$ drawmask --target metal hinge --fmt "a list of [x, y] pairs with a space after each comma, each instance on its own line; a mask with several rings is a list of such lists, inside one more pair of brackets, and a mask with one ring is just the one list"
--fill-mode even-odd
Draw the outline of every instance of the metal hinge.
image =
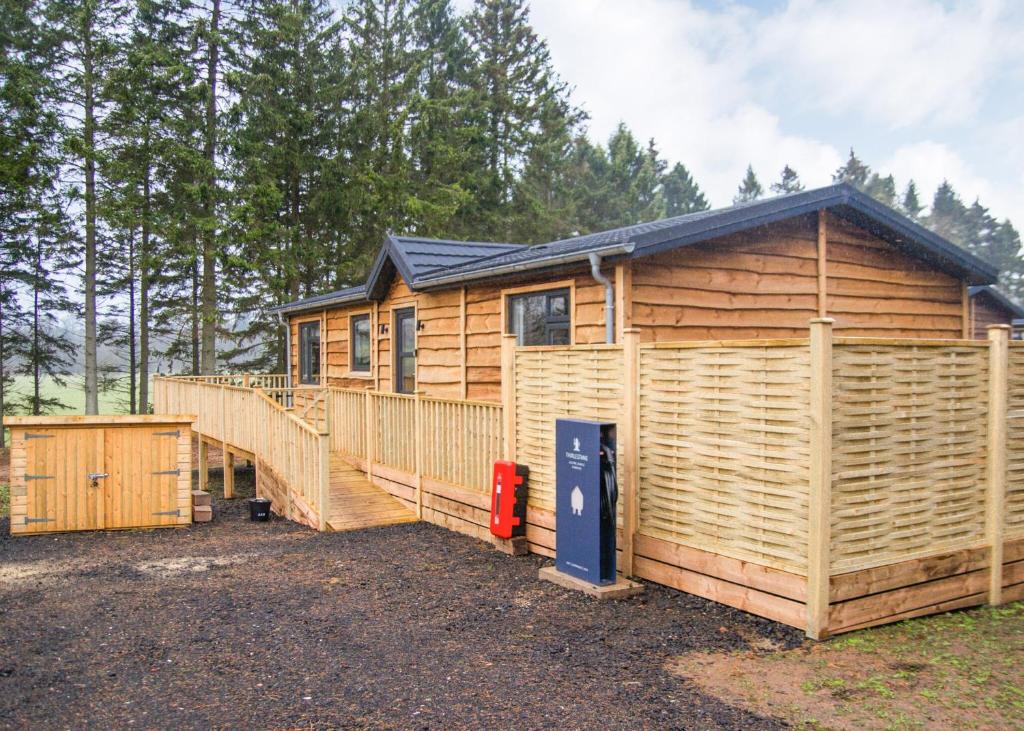
[[24, 438], [27, 440], [32, 439], [37, 439], [54, 438], [55, 435], [49, 434], [40, 434], [25, 432]]
[[180, 437], [180, 431], [176, 430], [176, 431], [155, 432], [153, 436], [172, 436], [178, 438]]
[[176, 516], [180, 517], [180, 508], [172, 511], [153, 512], [152, 515], [157, 516]]
[[154, 475], [171, 475], [180, 476], [180, 469], [174, 469], [170, 470], [157, 471], [152, 473]]
[[55, 476], [41, 475], [30, 475], [26, 474], [24, 478], [26, 481], [37, 480], [46, 480], [55, 479]]
[[35, 518], [25, 517], [24, 520], [25, 524], [38, 523], [52, 522], [56, 522], [56, 519], [44, 518]]

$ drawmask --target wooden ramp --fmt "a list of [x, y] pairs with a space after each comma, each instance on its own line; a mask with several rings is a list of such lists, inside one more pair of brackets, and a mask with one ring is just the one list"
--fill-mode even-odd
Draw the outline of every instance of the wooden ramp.
[[364, 473], [354, 468], [340, 454], [331, 454], [330, 487], [327, 522], [328, 530], [341, 531], [417, 521], [415, 513], [394, 497], [367, 479]]

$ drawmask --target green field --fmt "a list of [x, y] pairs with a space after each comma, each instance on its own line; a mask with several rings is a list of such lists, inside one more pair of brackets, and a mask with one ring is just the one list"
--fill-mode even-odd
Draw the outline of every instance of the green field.
[[[45, 379], [42, 391], [43, 398], [58, 398], [66, 407], [48, 413], [61, 414], [84, 414], [85, 399], [82, 375], [68, 377], [64, 386], [59, 385], [51, 379]], [[128, 413], [129, 407], [126, 379], [119, 379], [114, 389], [102, 391], [99, 396], [100, 413]], [[9, 402], [20, 401], [32, 392], [32, 379], [27, 376], [15, 377], [14, 385], [4, 399]]]

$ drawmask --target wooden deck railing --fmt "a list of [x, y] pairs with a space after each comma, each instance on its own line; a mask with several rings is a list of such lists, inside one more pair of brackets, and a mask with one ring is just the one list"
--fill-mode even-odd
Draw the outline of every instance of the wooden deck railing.
[[[280, 375], [222, 375], [155, 378], [154, 401], [156, 413], [196, 413], [195, 431], [208, 439], [249, 454], [269, 467], [288, 491], [288, 516], [322, 528], [325, 516], [323, 507], [329, 492], [329, 461], [331, 451], [349, 456], [371, 474], [376, 464], [414, 477], [417, 484], [426, 479], [465, 488], [482, 495], [489, 492], [492, 463], [502, 457], [502, 408], [500, 404], [446, 399], [330, 387], [304, 386], [288, 388]], [[417, 508], [421, 508], [421, 496], [417, 496]]]
[[294, 389], [272, 388], [270, 395], [259, 388], [236, 386], [238, 382], [274, 384], [280, 382], [277, 376], [207, 376], [176, 378], [160, 377], [154, 378], [154, 412], [159, 413], [177, 413], [177, 408], [196, 415], [195, 431], [210, 440], [222, 443], [224, 447], [248, 453], [272, 471], [286, 493], [285, 515], [323, 530], [326, 518], [324, 504], [329, 491], [330, 444], [325, 422], [322, 426], [299, 417], [283, 403]]

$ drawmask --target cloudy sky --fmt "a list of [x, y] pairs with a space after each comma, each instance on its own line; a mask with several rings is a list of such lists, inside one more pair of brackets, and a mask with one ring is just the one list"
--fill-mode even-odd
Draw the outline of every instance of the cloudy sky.
[[753, 0], [726, 2], [711, 0], [531, 0], [533, 25], [549, 44], [556, 70], [575, 88], [575, 100], [590, 113], [590, 136], [603, 141], [621, 120], [642, 138], [654, 137], [665, 157], [686, 163], [716, 206], [729, 203], [749, 161], [766, 187], [786, 163], [795, 168], [808, 186], [827, 184], [852, 147], [872, 168], [894, 175], [901, 190], [911, 177], [929, 197], [945, 176], [969, 203], [977, 196], [999, 217], [1009, 217], [1024, 229], [1024, 0]]

